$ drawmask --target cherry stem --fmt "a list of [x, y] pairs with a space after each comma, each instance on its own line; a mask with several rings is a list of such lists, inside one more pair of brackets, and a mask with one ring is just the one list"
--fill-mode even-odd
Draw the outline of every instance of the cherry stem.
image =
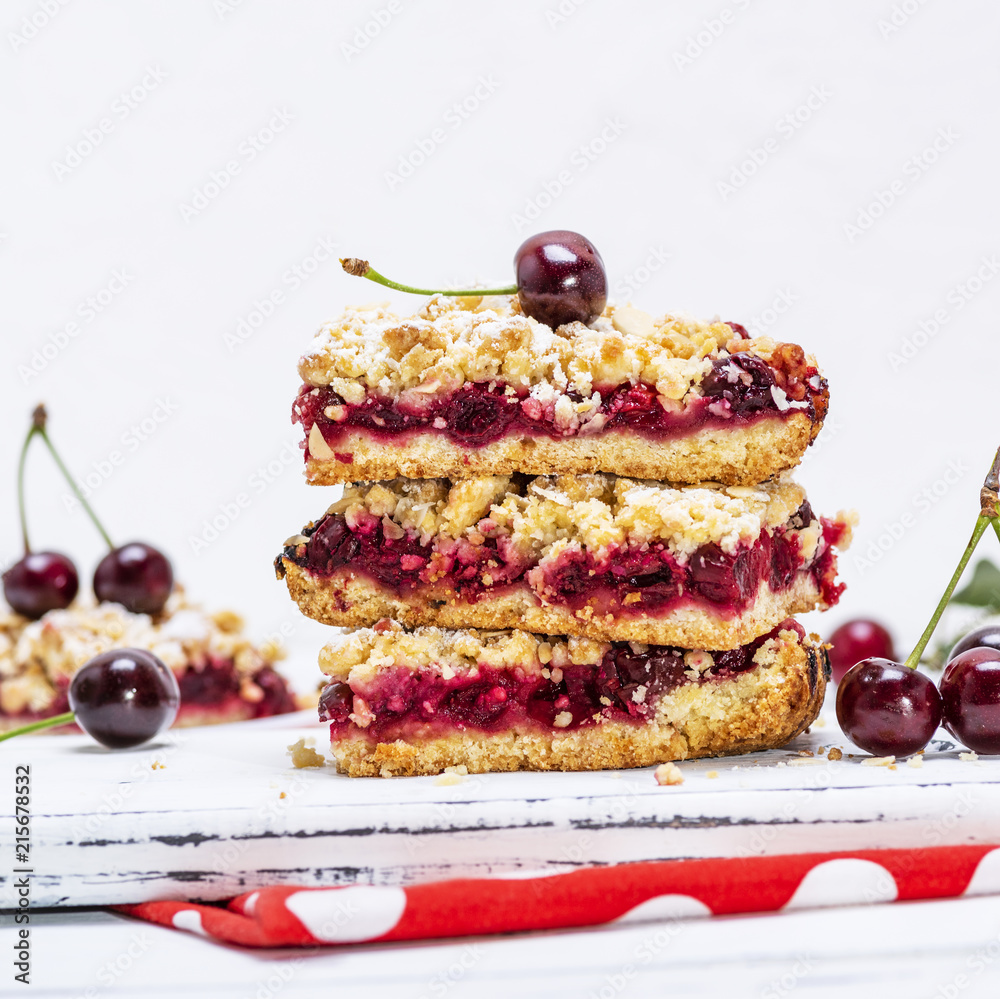
[[39, 409], [44, 413], [44, 408], [40, 406], [34, 411], [32, 424], [27, 433], [21, 449], [18, 467], [17, 484], [19, 515], [25, 556], [31, 553], [28, 533], [24, 492], [24, 487], [26, 460], [30, 445], [38, 430]]
[[0, 734], [0, 742], [22, 735], [52, 727], [71, 723], [75, 720], [75, 716], [74, 712], [66, 712], [66, 713], [37, 721], [10, 731]]
[[33, 432], [38, 433], [46, 445], [52, 457], [63, 476], [110, 550], [114, 550], [115, 546], [110, 537], [84, 496], [48, 436], [46, 424], [47, 418], [43, 404], [35, 409]]
[[421, 295], [471, 296], [504, 295], [517, 293], [518, 289], [516, 285], [492, 289], [473, 289], [457, 290], [435, 289], [422, 289], [398, 283], [387, 278], [372, 268], [368, 261], [357, 258], [340, 258], [343, 270], [352, 275], [365, 278], [383, 286], [399, 291]]
[[903, 665], [912, 669], [916, 668], [927, 645], [954, 591], [986, 529], [991, 525], [1000, 540], [1000, 524], [997, 519], [1000, 513], [1000, 449], [998, 448], [990, 470], [985, 479], [980, 495], [981, 510], [971, 538], [945, 591], [916, 646]]

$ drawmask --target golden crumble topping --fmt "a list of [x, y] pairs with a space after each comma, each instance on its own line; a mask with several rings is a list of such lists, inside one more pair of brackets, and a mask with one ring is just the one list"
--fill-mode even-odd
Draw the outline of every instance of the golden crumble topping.
[[[329, 508], [329, 513], [342, 513], [351, 527], [367, 514], [382, 518], [387, 535], [401, 537], [404, 530], [419, 532], [424, 543], [437, 536], [469, 537], [475, 544], [494, 531], [509, 535], [515, 546], [552, 556], [573, 543], [596, 553], [612, 544], [664, 542], [682, 559], [706, 543], [715, 543], [731, 554], [741, 543], [754, 543], [762, 531], [784, 525], [806, 499], [804, 490], [789, 479], [777, 479], [753, 487], [706, 484], [696, 487], [672, 487], [656, 482], [601, 474], [542, 476], [528, 480], [510, 476], [490, 476], [453, 482], [447, 479], [399, 479], [376, 483], [360, 483], [345, 485], [344, 496]], [[818, 521], [802, 528], [802, 551], [807, 561], [814, 554], [822, 533]]]
[[[350, 404], [360, 403], [369, 391], [420, 410], [437, 395], [450, 394], [467, 382], [501, 381], [512, 390], [526, 390], [543, 405], [554, 402], [556, 424], [585, 424], [590, 419], [604, 420], [596, 411], [600, 401], [594, 387], [641, 381], [654, 386], [665, 404], [676, 405], [697, 387], [720, 351], [750, 352], [768, 361], [777, 344], [771, 338], [741, 339], [727, 323], [668, 314], [656, 318], [631, 307], [610, 305], [589, 327], [576, 322], [553, 329], [521, 314], [515, 296], [460, 297], [434, 296], [413, 316], [400, 316], [383, 306], [350, 308], [321, 328], [299, 363], [299, 374], [308, 385], [330, 388]], [[570, 400], [570, 391], [583, 399], [582, 403]]]

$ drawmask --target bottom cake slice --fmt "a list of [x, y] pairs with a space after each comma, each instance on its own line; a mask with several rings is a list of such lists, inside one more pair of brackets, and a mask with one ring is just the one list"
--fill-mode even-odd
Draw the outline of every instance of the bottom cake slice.
[[523, 631], [447, 631], [429, 627], [408, 631], [388, 620], [340, 637], [320, 651], [320, 666], [331, 678], [320, 696], [320, 718], [331, 723], [331, 748], [341, 771], [355, 777], [436, 774], [451, 766], [466, 766], [469, 772], [528, 770], [578, 770], [635, 767], [708, 756], [721, 756], [779, 747], [804, 730], [819, 714], [830, 668], [820, 640], [789, 618], [769, 633], [737, 649], [714, 653], [663, 646], [534, 635]]

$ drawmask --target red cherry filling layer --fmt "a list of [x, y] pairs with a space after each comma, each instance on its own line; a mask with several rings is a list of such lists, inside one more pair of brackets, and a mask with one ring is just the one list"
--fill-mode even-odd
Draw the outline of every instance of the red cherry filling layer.
[[544, 603], [564, 605], [574, 610], [590, 605], [595, 613], [628, 616], [665, 612], [675, 605], [692, 599], [708, 602], [717, 613], [741, 614], [754, 602], [763, 581], [777, 594], [791, 587], [801, 571], [809, 572], [826, 605], [836, 605], [845, 585], [837, 582], [834, 548], [846, 527], [823, 517], [823, 540], [808, 567], [804, 562], [795, 528], [803, 528], [816, 519], [807, 501], [786, 524], [729, 554], [714, 543], [702, 546], [683, 564], [662, 542], [640, 546], [610, 546], [600, 558], [581, 549], [567, 549], [542, 566], [512, 545], [506, 535], [485, 536], [481, 543], [440, 538], [423, 543], [419, 535], [366, 513], [350, 527], [343, 514], [329, 514], [305, 532], [307, 543], [284, 549], [284, 556], [316, 576], [328, 577], [344, 570], [371, 579], [400, 597], [419, 596], [422, 589], [444, 588], [472, 604], [514, 585], [528, 586]]
[[[392, 741], [398, 738], [429, 737], [458, 729], [473, 729], [487, 733], [511, 729], [571, 730], [607, 721], [641, 724], [652, 716], [660, 697], [688, 683], [721, 683], [756, 667], [752, 659], [762, 644], [783, 630], [794, 630], [802, 640], [805, 633], [801, 626], [789, 618], [767, 635], [735, 650], [711, 653], [714, 664], [710, 672], [700, 674], [683, 663], [686, 650], [665, 646], [635, 646], [616, 642], [595, 665], [570, 665], [544, 674], [517, 668], [496, 668], [482, 663], [474, 673], [461, 673], [446, 679], [432, 669], [411, 670], [399, 665], [380, 670], [374, 682], [353, 687], [336, 679], [325, 686], [319, 701], [319, 720], [331, 722], [331, 735], [334, 739], [352, 730], [372, 741]], [[820, 663], [810, 650], [811, 684], [816, 685]]]
[[[418, 407], [370, 394], [359, 405], [348, 404], [331, 389], [303, 385], [293, 407], [292, 420], [301, 424], [307, 436], [315, 423], [332, 449], [350, 434], [359, 432], [386, 443], [417, 433], [442, 433], [459, 446], [476, 449], [509, 436], [566, 437], [597, 434], [611, 430], [627, 430], [652, 440], [676, 439], [702, 429], [747, 425], [761, 419], [806, 412], [812, 420], [823, 419], [826, 411], [826, 382], [795, 345], [778, 344], [770, 364], [751, 354], [739, 353], [717, 358], [701, 383], [702, 396], [676, 408], [664, 409], [654, 387], [644, 384], [597, 387], [602, 400], [599, 406], [567, 424], [557, 424], [554, 402], [543, 403], [523, 390], [513, 391], [500, 382], [468, 383], [449, 397], [422, 402]], [[580, 396], [569, 395], [574, 404], [585, 401]]]

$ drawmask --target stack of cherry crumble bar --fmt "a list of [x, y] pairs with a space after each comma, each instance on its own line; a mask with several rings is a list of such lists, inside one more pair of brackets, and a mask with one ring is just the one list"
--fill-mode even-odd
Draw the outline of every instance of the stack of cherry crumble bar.
[[823, 425], [829, 390], [814, 361], [799, 346], [750, 337], [738, 324], [652, 316], [630, 307], [609, 307], [593, 322], [551, 328], [521, 314], [516, 298], [436, 296], [415, 315], [403, 318], [384, 309], [350, 310], [320, 330], [298, 367], [304, 382], [292, 416], [304, 429], [307, 479], [317, 485], [345, 484], [344, 491], [321, 518], [288, 540], [275, 566], [303, 613], [324, 623], [356, 629], [332, 639], [319, 656], [329, 680], [319, 700], [340, 769], [354, 776], [427, 774], [463, 764], [470, 771], [627, 767], [781, 746], [809, 725], [821, 707], [828, 668], [824, 648], [792, 616], [835, 604], [844, 586], [836, 582], [836, 550], [850, 542], [850, 517], [817, 518], [800, 486], [788, 476]]

